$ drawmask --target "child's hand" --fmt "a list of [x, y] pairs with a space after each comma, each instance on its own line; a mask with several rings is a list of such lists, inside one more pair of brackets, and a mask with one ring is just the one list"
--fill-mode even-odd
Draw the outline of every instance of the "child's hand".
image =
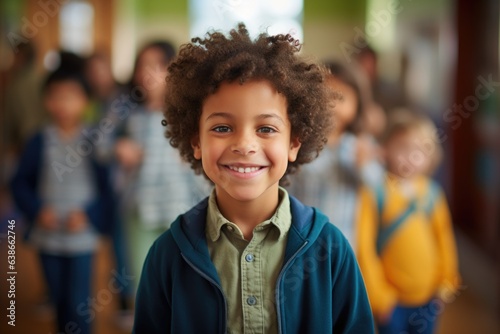
[[128, 139], [122, 139], [117, 141], [116, 145], [115, 150], [116, 155], [119, 162], [124, 168], [128, 169], [133, 168], [137, 166], [141, 163], [143, 156], [143, 151], [141, 146], [132, 140]]
[[394, 308], [393, 308], [388, 311], [388, 312], [384, 314], [380, 313], [376, 313], [375, 315], [375, 319], [378, 324], [383, 325], [389, 323], [392, 317], [394, 312]]
[[43, 207], [40, 211], [36, 220], [36, 224], [42, 228], [48, 230], [53, 230], [57, 228], [57, 217], [55, 212], [52, 207]]
[[87, 227], [87, 217], [85, 213], [80, 210], [76, 210], [69, 213], [68, 218], [66, 224], [66, 230], [72, 233], [76, 233], [79, 232], [83, 230]]

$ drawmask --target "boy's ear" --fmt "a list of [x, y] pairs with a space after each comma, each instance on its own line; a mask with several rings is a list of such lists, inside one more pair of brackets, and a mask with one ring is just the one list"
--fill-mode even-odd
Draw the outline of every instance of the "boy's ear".
[[199, 135], [194, 136], [191, 141], [191, 145], [193, 149], [193, 155], [195, 159], [200, 160], [201, 158], [201, 149]]
[[289, 162], [294, 162], [297, 158], [298, 153], [301, 146], [301, 143], [298, 137], [292, 137], [290, 142], [290, 146], [288, 154], [288, 158]]

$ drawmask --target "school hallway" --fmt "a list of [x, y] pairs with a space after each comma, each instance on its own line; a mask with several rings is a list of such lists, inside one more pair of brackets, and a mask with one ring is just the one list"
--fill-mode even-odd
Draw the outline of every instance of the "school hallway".
[[[43, 299], [45, 290], [36, 253], [18, 238], [16, 245], [16, 316], [15, 327], [7, 326], [7, 319], [3, 318], [0, 327], [0, 333], [11, 334], [57, 334], [53, 327], [54, 316], [48, 307], [40, 306]], [[95, 316], [92, 321], [95, 334], [121, 334], [130, 333], [130, 331], [120, 327], [116, 315], [118, 296], [113, 293], [114, 288], [110, 288], [110, 283], [115, 277], [122, 285], [127, 283], [127, 273], [120, 273], [117, 279], [114, 263], [112, 262], [110, 243], [105, 241], [101, 246], [95, 259], [96, 273], [94, 277], [93, 295], [89, 298], [96, 298], [83, 308], [84, 314], [90, 319]], [[436, 313], [442, 313], [437, 333], [442, 334], [495, 334], [500, 332], [500, 324], [495, 310], [487, 305], [473, 290], [466, 280], [463, 288], [452, 302], [443, 310], [440, 305], [436, 305]], [[1, 306], [4, 311], [7, 306], [7, 284], [0, 284]], [[2, 234], [0, 247], [2, 255], [7, 254], [5, 234]], [[0, 280], [6, 282], [6, 272], [5, 268], [1, 273]], [[6, 256], [2, 256], [2, 261], [6, 263]], [[465, 254], [460, 248], [460, 255]], [[121, 326], [128, 326], [122, 321]], [[73, 333], [71, 329], [66, 333]], [[459, 238], [459, 248], [461, 243]], [[1, 267], [6, 268], [6, 264]]]

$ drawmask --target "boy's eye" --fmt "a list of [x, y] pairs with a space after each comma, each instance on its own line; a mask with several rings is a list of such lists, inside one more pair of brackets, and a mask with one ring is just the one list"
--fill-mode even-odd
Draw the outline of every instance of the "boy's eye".
[[272, 133], [276, 132], [276, 130], [270, 127], [262, 127], [257, 130], [257, 131], [261, 133]]
[[220, 133], [224, 133], [229, 132], [232, 130], [227, 126], [217, 126], [212, 129], [212, 131]]

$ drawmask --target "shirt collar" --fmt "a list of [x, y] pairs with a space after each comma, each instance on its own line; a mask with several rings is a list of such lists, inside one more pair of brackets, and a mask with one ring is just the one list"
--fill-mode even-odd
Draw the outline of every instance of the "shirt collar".
[[[279, 232], [279, 237], [280, 239], [286, 236], [291, 225], [291, 221], [290, 200], [287, 191], [283, 188], [279, 186], [279, 194], [280, 202], [275, 212], [271, 218], [259, 224], [256, 228], [263, 227], [271, 225], [277, 228]], [[236, 225], [225, 218], [219, 210], [217, 205], [215, 189], [213, 189], [208, 201], [207, 222], [207, 236], [214, 242], [218, 240], [220, 236], [222, 228], [226, 225], [230, 225], [234, 227], [238, 227]]]

